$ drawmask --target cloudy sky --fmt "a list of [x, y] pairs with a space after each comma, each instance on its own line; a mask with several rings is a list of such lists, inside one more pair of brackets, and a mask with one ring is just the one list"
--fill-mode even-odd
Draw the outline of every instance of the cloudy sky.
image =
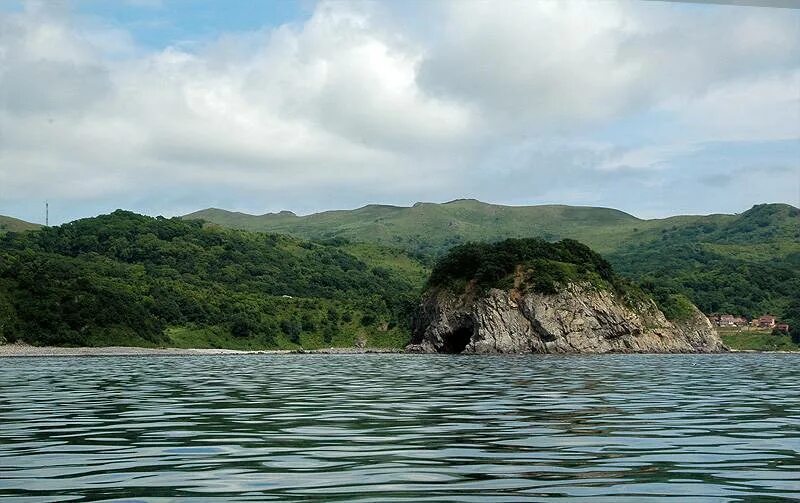
[[646, 1], [447, 1], [365, 2], [158, 0], [42, 2], [0, 1], [0, 213], [43, 222], [44, 199], [50, 200], [52, 224], [123, 207], [148, 214], [176, 215], [211, 206], [256, 213], [287, 209], [303, 213], [375, 203], [401, 204], [469, 197], [507, 205], [556, 203], [615, 207], [645, 218], [687, 213], [740, 212], [761, 201], [800, 204], [800, 9]]

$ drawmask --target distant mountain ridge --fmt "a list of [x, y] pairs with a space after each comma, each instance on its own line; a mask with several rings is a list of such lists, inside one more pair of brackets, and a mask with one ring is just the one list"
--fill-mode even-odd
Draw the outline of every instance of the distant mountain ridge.
[[615, 209], [557, 205], [527, 206], [503, 206], [467, 199], [442, 203], [417, 203], [410, 207], [371, 205], [352, 210], [338, 210], [300, 216], [287, 211], [256, 216], [217, 209], [202, 210], [182, 217], [188, 219], [201, 219], [224, 227], [287, 234], [306, 239], [325, 240], [343, 239], [354, 242], [376, 243], [406, 250], [429, 264], [452, 247], [470, 241], [497, 241], [508, 238], [538, 237], [551, 241], [567, 238], [579, 240], [607, 257], [619, 272], [637, 281], [650, 283], [654, 289], [672, 289], [686, 294], [705, 312], [731, 312], [751, 316], [766, 312], [783, 313], [800, 290], [800, 210], [786, 203], [760, 204], [740, 214], [685, 215], [646, 220]]
[[769, 239], [797, 239], [797, 220], [800, 210], [790, 205], [781, 203], [758, 205], [741, 214], [681, 215], [658, 219], [641, 219], [620, 210], [609, 208], [560, 205], [508, 206], [485, 203], [472, 199], [458, 199], [444, 203], [417, 203], [409, 207], [371, 204], [352, 210], [334, 210], [300, 216], [288, 211], [256, 215], [211, 208], [184, 215], [184, 219], [200, 219], [223, 226], [246, 230], [285, 233], [312, 239], [344, 238], [348, 240], [374, 242], [403, 248], [409, 251], [439, 255], [455, 244], [468, 241], [493, 241], [506, 238], [539, 236], [552, 240], [570, 238], [581, 240], [602, 254], [616, 251], [623, 243], [643, 235], [651, 237], [648, 233], [665, 229], [712, 225], [718, 230], [723, 228], [746, 233], [754, 230], [747, 227], [749, 221], [761, 226], [764, 218], [794, 219], [794, 228], [781, 224], [782, 236], [764, 236]]
[[43, 227], [42, 225], [28, 222], [12, 217], [0, 215], [0, 234], [7, 232], [19, 232], [31, 230], [37, 230]]
[[[409, 207], [371, 204], [352, 210], [333, 210], [302, 216], [286, 211], [261, 215], [252, 215], [212, 208], [185, 215], [186, 219], [202, 219], [219, 225], [246, 230], [285, 233], [312, 239], [342, 238], [355, 241], [377, 242], [425, 255], [439, 255], [454, 245], [468, 241], [489, 241], [512, 237], [544, 236], [550, 238], [583, 236], [591, 227], [628, 225], [633, 227], [644, 221], [617, 209], [558, 205], [524, 206], [507, 206], [485, 203], [472, 199], [458, 199], [444, 203], [431, 203], [419, 202]], [[608, 251], [609, 247], [597, 240], [589, 244], [600, 251]]]

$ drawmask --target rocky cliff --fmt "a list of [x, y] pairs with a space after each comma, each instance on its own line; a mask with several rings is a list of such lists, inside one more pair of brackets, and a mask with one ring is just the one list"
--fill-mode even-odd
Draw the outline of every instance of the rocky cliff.
[[623, 300], [618, 293], [586, 283], [569, 283], [555, 293], [539, 293], [516, 287], [507, 289], [491, 288], [484, 291], [466, 291], [458, 293], [446, 288], [433, 288], [428, 291], [419, 308], [414, 324], [412, 342], [406, 349], [412, 352], [466, 353], [665, 353], [717, 352], [727, 351], [707, 318], [694, 307], [690, 316], [678, 322], [670, 322], [651, 300], [639, 300], [634, 305]]

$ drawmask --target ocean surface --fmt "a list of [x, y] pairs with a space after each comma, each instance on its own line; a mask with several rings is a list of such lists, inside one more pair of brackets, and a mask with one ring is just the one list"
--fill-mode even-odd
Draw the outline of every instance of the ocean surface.
[[731, 354], [727, 355], [492, 356], [354, 355], [276, 355], [121, 357], [0, 358], [0, 497], [1, 501], [180, 500], [193, 498], [263, 501], [533, 501], [548, 499], [607, 501], [780, 501], [800, 498], [800, 354]]

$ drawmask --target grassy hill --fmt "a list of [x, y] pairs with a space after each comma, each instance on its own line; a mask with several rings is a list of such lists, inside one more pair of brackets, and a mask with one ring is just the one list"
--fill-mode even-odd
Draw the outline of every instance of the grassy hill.
[[[330, 211], [304, 216], [296, 216], [291, 211], [257, 216], [215, 209], [203, 210], [184, 216], [188, 219], [201, 219], [228, 227], [247, 230], [285, 233], [309, 239], [343, 238], [351, 241], [370, 242], [401, 248], [411, 253], [426, 257], [439, 256], [456, 244], [473, 241], [494, 241], [511, 237], [544, 237], [548, 239], [581, 238], [598, 251], [605, 252], [615, 248], [625, 235], [646, 222], [614, 209], [554, 205], [522, 207], [494, 205], [472, 200], [457, 200], [442, 204], [418, 203], [411, 207], [372, 205], [353, 210]], [[586, 240], [587, 235], [592, 237], [592, 243]]]
[[744, 254], [753, 251], [752, 245], [762, 245], [771, 256], [775, 242], [785, 246], [800, 233], [798, 209], [786, 204], [771, 204], [759, 205], [740, 215], [677, 216], [661, 219], [640, 219], [619, 210], [605, 208], [556, 205], [526, 206], [506, 206], [490, 204], [474, 200], [456, 200], [446, 203], [417, 203], [411, 207], [371, 205], [352, 210], [339, 210], [299, 216], [287, 211], [256, 216], [217, 209], [208, 209], [185, 215], [184, 219], [201, 219], [227, 227], [246, 230], [285, 233], [309, 239], [343, 238], [351, 241], [372, 242], [397, 247], [426, 256], [439, 256], [456, 244], [473, 241], [493, 241], [516, 237], [540, 237], [550, 240], [579, 239], [600, 253], [607, 254], [626, 248], [631, 244], [660, 240], [665, 232], [687, 238], [700, 238], [706, 242], [724, 245], [745, 245]]
[[8, 232], [20, 232], [40, 229], [42, 226], [38, 224], [31, 223], [11, 217], [0, 215], [0, 234]]
[[400, 347], [408, 340], [408, 320], [427, 272], [401, 251], [364, 244], [339, 246], [314, 243], [280, 235], [244, 232], [180, 219], [153, 218], [119, 210], [114, 213], [28, 233], [8, 233], [0, 237], [0, 339], [19, 340], [42, 345], [119, 345], [240, 348], [244, 349], [346, 347], [359, 343], [372, 347]]
[[668, 218], [644, 220], [614, 209], [555, 205], [518, 207], [495, 205], [472, 200], [457, 200], [442, 204], [418, 203], [411, 207], [371, 205], [354, 210], [332, 211], [299, 217], [289, 212], [256, 216], [215, 209], [203, 210], [183, 217], [189, 219], [201, 219], [231, 228], [284, 233], [308, 239], [322, 240], [340, 238], [355, 242], [375, 243], [405, 250], [430, 265], [447, 250], [462, 243], [474, 241], [497, 241], [508, 238], [540, 237], [551, 242], [566, 238], [579, 240], [605, 256], [621, 274], [647, 285], [656, 294], [666, 295], [665, 290], [686, 295], [707, 312], [722, 311], [751, 316], [772, 312], [780, 316], [800, 289], [800, 209], [784, 204], [763, 204], [737, 215], [676, 216]]

